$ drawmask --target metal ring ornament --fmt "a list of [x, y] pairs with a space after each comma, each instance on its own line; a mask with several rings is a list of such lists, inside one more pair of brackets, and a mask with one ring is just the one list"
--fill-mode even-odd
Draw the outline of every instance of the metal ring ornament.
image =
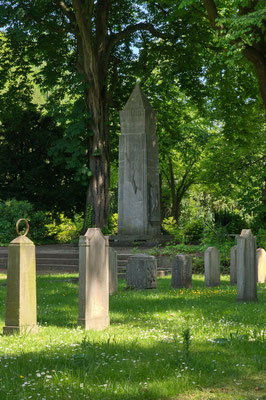
[[[16, 230], [18, 235], [22, 236], [26, 236], [28, 234], [29, 230], [29, 224], [27, 220], [23, 218], [21, 219], [19, 219], [16, 224]], [[24, 234], [20, 233], [19, 230], [19, 225], [21, 221], [25, 221], [26, 225], [26, 230]]]

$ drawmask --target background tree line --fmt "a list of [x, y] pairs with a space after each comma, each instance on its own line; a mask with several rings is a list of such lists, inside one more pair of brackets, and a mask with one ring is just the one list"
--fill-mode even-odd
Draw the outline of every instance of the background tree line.
[[184, 226], [191, 221], [213, 219], [224, 226], [233, 219], [262, 228], [265, 221], [265, 145], [264, 98], [265, 61], [262, 56], [265, 49], [265, 9], [263, 1], [212, 1], [138, 1], [133, 4], [129, 1], [47, 1], [36, 0], [32, 1], [0, 1], [0, 24], [3, 28], [0, 38], [1, 63], [0, 68], [0, 122], [0, 199], [4, 201], [12, 199], [29, 201], [38, 209], [57, 215], [62, 212], [67, 216], [83, 213], [85, 224], [107, 227], [109, 215], [117, 211], [117, 173], [119, 122], [118, 115], [138, 79], [158, 115], [162, 204], [162, 219], [172, 217], [175, 225]]

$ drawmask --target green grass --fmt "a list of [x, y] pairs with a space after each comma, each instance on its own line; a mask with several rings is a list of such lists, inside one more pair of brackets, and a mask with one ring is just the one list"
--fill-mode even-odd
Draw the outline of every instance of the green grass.
[[[120, 280], [118, 293], [110, 297], [110, 310], [111, 324], [109, 328], [101, 332], [84, 331], [76, 326], [78, 303], [78, 284], [73, 279], [78, 275], [44, 275], [37, 278], [39, 333], [34, 335], [0, 336], [0, 400], [42, 399], [66, 399], [119, 400], [144, 399], [207, 400], [212, 399], [235, 400], [247, 400], [266, 399], [265, 348], [266, 344], [265, 321], [265, 285], [258, 285], [259, 303], [236, 303], [236, 288], [229, 286], [228, 276], [222, 276], [221, 288], [204, 288], [202, 275], [193, 276], [193, 290], [170, 290], [170, 277], [159, 278], [157, 290], [135, 291], [125, 290], [125, 282]], [[4, 326], [5, 276], [0, 274], [0, 332]], [[184, 344], [185, 333], [188, 339]]]

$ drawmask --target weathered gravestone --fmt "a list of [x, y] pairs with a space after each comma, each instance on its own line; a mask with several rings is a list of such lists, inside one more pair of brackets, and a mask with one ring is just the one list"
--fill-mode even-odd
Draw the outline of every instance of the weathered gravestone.
[[129, 257], [128, 264], [126, 270], [126, 283], [128, 287], [133, 287], [137, 289], [150, 289], [157, 288], [157, 261], [155, 257], [144, 254], [137, 254]]
[[190, 256], [182, 254], [178, 255], [176, 255], [173, 260], [172, 267], [172, 273], [171, 286], [174, 288], [191, 288], [192, 286], [192, 260]]
[[210, 247], [205, 251], [204, 256], [205, 280], [205, 286], [209, 287], [220, 286], [220, 267], [219, 250], [214, 247]]
[[117, 252], [115, 251], [110, 247], [109, 248], [109, 294], [112, 294], [117, 292], [117, 285], [118, 283], [117, 278]]
[[230, 281], [231, 285], [236, 285], [237, 283], [237, 247], [236, 245], [232, 247], [230, 251]]
[[36, 296], [36, 267], [35, 246], [33, 242], [28, 238], [26, 236], [28, 232], [28, 224], [26, 220], [27, 228], [25, 235], [19, 234], [18, 227], [21, 220], [17, 221], [17, 231], [19, 236], [10, 243], [8, 249], [8, 260], [7, 283], [6, 310], [5, 321], [5, 325], [3, 329], [3, 334], [13, 334], [14, 332], [23, 333], [33, 333], [37, 332], [37, 319]]
[[243, 229], [240, 235], [237, 240], [237, 301], [257, 301], [257, 275], [256, 252], [256, 239], [253, 235], [250, 229]]
[[101, 330], [109, 326], [110, 321], [109, 316], [109, 242], [107, 237], [103, 236], [99, 228], [90, 228], [84, 236], [80, 236], [79, 245], [79, 311], [78, 324], [88, 330]]
[[261, 283], [266, 283], [266, 253], [264, 249], [262, 248], [258, 248], [256, 251], [257, 268], [258, 278], [258, 282]]
[[124, 110], [120, 112], [121, 130], [121, 134], [119, 140], [119, 174], [118, 197], [118, 237], [124, 237], [129, 235], [134, 236], [137, 241], [138, 238], [153, 237], [160, 234], [160, 207], [159, 184], [158, 151], [158, 146], [156, 132], [156, 118], [155, 113], [141, 89], [139, 85], [137, 84], [125, 106]]

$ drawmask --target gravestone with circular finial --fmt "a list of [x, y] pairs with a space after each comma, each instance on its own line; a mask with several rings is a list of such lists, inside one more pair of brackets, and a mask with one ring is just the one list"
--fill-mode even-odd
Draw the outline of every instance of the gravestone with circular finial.
[[[24, 219], [18, 219], [16, 226], [18, 236], [9, 244], [8, 251], [7, 291], [6, 300], [6, 304], [5, 325], [3, 329], [3, 334], [8, 335], [16, 332], [21, 333], [33, 333], [37, 332], [37, 317], [36, 294], [36, 266], [35, 245], [27, 236], [29, 229], [28, 221]], [[19, 230], [19, 225], [23, 220], [26, 225], [26, 231], [22, 234]]]

